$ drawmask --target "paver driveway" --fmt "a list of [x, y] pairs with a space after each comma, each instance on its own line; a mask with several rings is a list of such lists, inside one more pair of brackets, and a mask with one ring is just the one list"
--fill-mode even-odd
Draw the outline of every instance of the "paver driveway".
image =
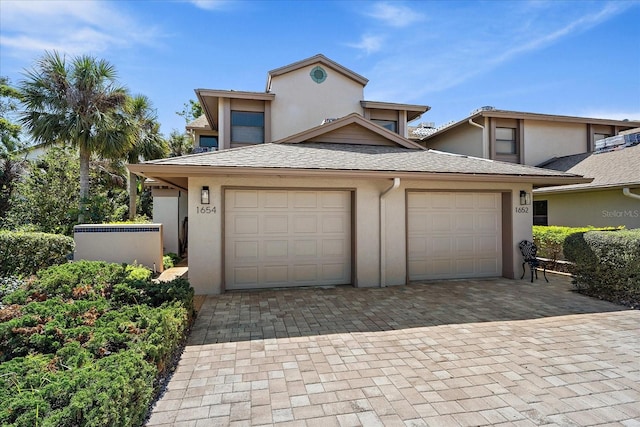
[[148, 425], [199, 426], [232, 425], [353, 426], [562, 425], [615, 425], [640, 426], [640, 310], [631, 310], [573, 293], [567, 278], [551, 277], [551, 283], [508, 280], [449, 281], [378, 289], [318, 288], [230, 293], [206, 299], [176, 371], [148, 421]]

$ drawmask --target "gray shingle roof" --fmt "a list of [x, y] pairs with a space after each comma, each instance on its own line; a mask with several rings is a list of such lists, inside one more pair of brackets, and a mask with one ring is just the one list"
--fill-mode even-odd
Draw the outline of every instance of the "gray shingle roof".
[[398, 147], [325, 143], [269, 143], [246, 147], [144, 162], [150, 165], [194, 166], [290, 169], [300, 169], [364, 171], [413, 172], [507, 175], [551, 177], [570, 177], [571, 175], [557, 171], [439, 152], [432, 150], [417, 150]]
[[562, 157], [545, 164], [544, 168], [576, 174], [594, 178], [591, 183], [566, 185], [546, 188], [540, 192], [552, 192], [607, 187], [620, 187], [628, 185], [640, 185], [640, 145], [620, 150], [597, 154], [593, 153], [580, 154]]
[[188, 129], [203, 128], [210, 128], [209, 123], [205, 115], [203, 114], [191, 122], [186, 125], [187, 130]]

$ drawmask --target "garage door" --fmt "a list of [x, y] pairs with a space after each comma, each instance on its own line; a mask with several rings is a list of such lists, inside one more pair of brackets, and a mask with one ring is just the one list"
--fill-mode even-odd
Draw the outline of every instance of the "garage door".
[[424, 280], [502, 276], [501, 236], [501, 195], [496, 193], [438, 192], [409, 192], [408, 197], [408, 268], [410, 280]]
[[225, 195], [225, 289], [235, 289], [346, 284], [351, 283], [351, 232], [350, 193], [346, 191], [249, 190], [226, 190]]

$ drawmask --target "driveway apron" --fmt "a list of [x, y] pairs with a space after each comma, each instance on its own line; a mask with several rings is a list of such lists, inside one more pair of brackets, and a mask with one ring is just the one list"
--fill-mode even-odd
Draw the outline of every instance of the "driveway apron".
[[567, 277], [549, 275], [551, 283], [500, 279], [429, 282], [380, 289], [344, 287], [310, 288], [233, 292], [206, 298], [175, 372], [149, 418], [147, 426], [405, 426], [549, 425], [566, 426], [609, 425], [640, 426], [640, 312], [574, 293]]

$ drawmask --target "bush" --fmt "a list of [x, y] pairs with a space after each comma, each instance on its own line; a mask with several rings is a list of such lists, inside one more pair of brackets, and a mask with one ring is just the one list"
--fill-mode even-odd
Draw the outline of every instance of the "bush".
[[163, 265], [164, 269], [172, 268], [173, 267], [180, 261], [180, 257], [177, 254], [173, 253], [167, 253], [167, 254], [163, 256]]
[[633, 230], [607, 231], [593, 231], [577, 233], [568, 236], [564, 244], [566, 257], [575, 264], [571, 268], [577, 288], [586, 294], [633, 307], [640, 307], [640, 229]]
[[156, 283], [151, 280], [149, 270], [140, 267], [92, 261], [82, 261], [56, 266], [40, 271], [34, 281], [5, 297], [13, 302], [0, 310], [0, 426], [66, 426], [141, 425], [155, 394], [154, 386], [170, 365], [184, 338], [193, 316], [193, 290], [185, 279], [179, 279], [166, 283]]
[[73, 239], [67, 236], [35, 232], [20, 232], [0, 231], [0, 258], [2, 262], [0, 266], [0, 276], [27, 276], [35, 274], [40, 269], [54, 265], [65, 263], [68, 261], [67, 257], [73, 252], [75, 245]]
[[563, 250], [563, 245], [566, 238], [573, 233], [578, 233], [595, 230], [610, 230], [621, 229], [612, 227], [596, 228], [592, 226], [582, 227], [545, 226], [533, 226], [533, 239], [538, 248], [538, 256], [550, 259], [554, 261], [566, 259]]

